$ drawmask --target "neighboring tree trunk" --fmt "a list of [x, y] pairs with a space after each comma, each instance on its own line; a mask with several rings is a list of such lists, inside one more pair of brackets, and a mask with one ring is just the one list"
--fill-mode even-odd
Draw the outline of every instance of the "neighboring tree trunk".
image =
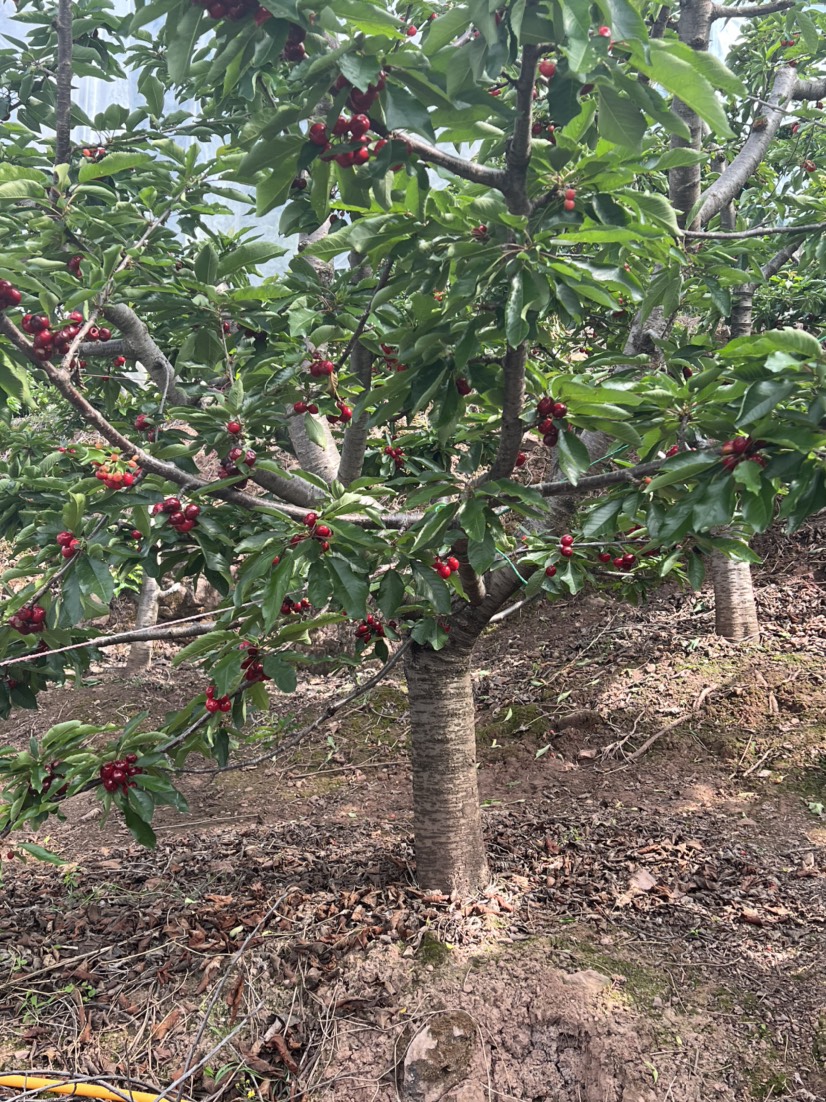
[[469, 895], [479, 889], [488, 878], [477, 782], [474, 708], [469, 655], [457, 654], [448, 649], [437, 653], [414, 644], [405, 661], [410, 716], [417, 880], [422, 888]]
[[731, 559], [719, 552], [713, 552], [709, 561], [710, 572], [714, 588], [715, 600], [716, 634], [736, 642], [759, 636], [759, 625], [749, 564]]
[[[143, 580], [139, 597], [135, 624], [135, 628], [153, 627], [157, 622], [159, 598], [159, 586], [157, 581], [145, 574]], [[153, 650], [153, 644], [150, 640], [145, 642], [136, 642], [131, 645], [126, 665], [127, 672], [136, 672], [148, 668], [151, 662]]]

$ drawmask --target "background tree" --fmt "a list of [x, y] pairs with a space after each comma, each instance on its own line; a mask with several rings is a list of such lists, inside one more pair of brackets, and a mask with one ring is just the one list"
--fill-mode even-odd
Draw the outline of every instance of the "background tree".
[[[688, 0], [673, 20], [667, 8], [610, 0], [585, 8], [579, 2], [413, 4], [397, 11], [363, 0], [313, 10], [292, 0], [202, 4], [157, 0], [120, 19], [105, 7], [20, 3], [33, 46], [3, 56], [9, 116], [2, 128], [0, 216], [6, 240], [2, 373], [12, 413], [48, 388], [65, 441], [7, 437], [0, 515], [18, 558], [7, 575], [0, 643], [0, 707], [34, 705], [37, 691], [107, 643], [78, 624], [107, 606], [118, 574], [139, 565], [149, 579], [205, 577], [224, 597], [209, 626], [146, 630], [142, 636], [199, 635], [178, 657], [203, 663], [206, 691], [154, 733], [136, 716], [102, 754], [90, 744], [97, 730], [72, 722], [5, 756], [8, 827], [35, 824], [75, 793], [94, 787], [147, 844], [156, 802], [183, 803], [172, 784], [174, 768], [195, 750], [226, 762], [251, 708], [267, 707], [266, 682], [292, 692], [313, 631], [349, 620], [361, 658], [404, 659], [410, 704], [417, 871], [422, 884], [468, 892], [487, 879], [476, 779], [471, 668], [474, 643], [510, 599], [563, 598], [594, 584], [625, 597], [668, 576], [702, 584], [705, 558], [719, 551], [747, 563], [756, 559], [741, 536], [767, 528], [777, 511], [792, 529], [826, 503], [824, 357], [815, 337], [791, 327], [720, 340], [719, 323], [742, 309], [747, 288], [764, 282], [778, 244], [791, 255], [820, 260], [823, 197], [816, 172], [798, 178], [795, 194], [765, 180], [782, 125], [819, 128], [819, 14], [799, 3], [770, 4], [801, 36], [740, 76], [707, 52], [711, 24], [736, 12]], [[210, 221], [223, 202], [247, 203], [252, 188], [257, 218], [283, 206], [281, 229], [302, 242], [282, 276], [260, 272], [282, 249], [248, 231], [228, 237]], [[71, 106], [71, 74], [107, 76], [133, 69], [146, 105], [131, 112], [115, 103], [92, 121]], [[526, 433], [544, 450], [546, 475], [528, 484], [522, 473]], [[92, 126], [97, 141], [75, 146], [72, 124]], [[167, 108], [170, 99], [194, 101], [196, 112]]]

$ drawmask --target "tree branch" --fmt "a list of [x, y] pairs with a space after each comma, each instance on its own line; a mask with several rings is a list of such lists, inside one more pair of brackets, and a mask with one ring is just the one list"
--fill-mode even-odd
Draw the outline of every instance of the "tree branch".
[[140, 362], [146, 370], [162, 397], [161, 412], [167, 400], [174, 406], [197, 407], [201, 404], [200, 400], [189, 396], [177, 386], [173, 366], [153, 339], [146, 325], [129, 306], [122, 304], [110, 304], [103, 307], [102, 312], [105, 318], [115, 324], [123, 335], [130, 349], [130, 355]]
[[506, 174], [503, 170], [489, 168], [447, 153], [416, 136], [403, 131], [393, 131], [391, 136], [407, 144], [411, 152], [417, 155], [422, 161], [445, 168], [457, 176], [466, 180], [503, 191], [505, 186]]
[[814, 80], [802, 80], [798, 79], [793, 88], [791, 98], [798, 101], [805, 100], [818, 100], [826, 98], [826, 77], [822, 77]]
[[760, 117], [761, 127], [753, 124], [751, 132], [737, 155], [722, 174], [700, 197], [698, 210], [693, 224], [704, 225], [738, 195], [762, 161], [783, 119], [785, 105], [790, 99], [797, 76], [793, 68], [785, 66], [778, 71], [768, 102], [771, 106], [767, 107], [765, 115]]
[[506, 150], [506, 167], [504, 189], [510, 213], [527, 215], [531, 213], [531, 204], [527, 190], [527, 173], [531, 156], [531, 133], [533, 113], [533, 99], [537, 65], [541, 52], [541, 45], [523, 45], [520, 70], [516, 85], [517, 92], [514, 130]]
[[[341, 456], [336, 480], [346, 487], [361, 475], [369, 432], [369, 413], [366, 409], [358, 418], [347, 425], [341, 449]], [[363, 387], [364, 392], [369, 392], [371, 388], [373, 360], [373, 354], [360, 342], [351, 350], [350, 363], [351, 370]]]
[[761, 268], [764, 279], [769, 279], [777, 273], [787, 262], [795, 257], [801, 247], [801, 242], [793, 242], [788, 244], [781, 249], [765, 264]]
[[772, 0], [772, 2], [760, 4], [745, 4], [738, 6], [729, 6], [713, 5], [711, 13], [711, 21], [721, 19], [758, 17], [794, 8], [796, 0]]
[[73, 41], [72, 8], [71, 0], [59, 0], [56, 22], [57, 42], [56, 96], [55, 103], [55, 165], [69, 164], [71, 144], [70, 140], [72, 97], [72, 63]]
[[701, 239], [735, 240], [782, 234], [803, 234], [823, 231], [826, 227], [826, 222], [802, 224], [798, 226], [776, 227], [760, 226], [745, 230], [733, 232], [685, 230], [680, 231], [685, 238]]
[[525, 395], [525, 378], [527, 359], [527, 342], [523, 342], [516, 348], [508, 347], [503, 360], [504, 388], [502, 407], [502, 419], [497, 454], [488, 472], [476, 480], [474, 486], [486, 482], [508, 477], [513, 471], [525, 430], [521, 417]]

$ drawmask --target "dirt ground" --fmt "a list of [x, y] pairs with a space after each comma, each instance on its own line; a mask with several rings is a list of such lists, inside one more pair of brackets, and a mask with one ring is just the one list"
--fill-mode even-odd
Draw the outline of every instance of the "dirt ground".
[[[215, 775], [196, 759], [180, 779], [192, 814], [158, 813], [158, 849], [141, 850], [117, 821], [97, 829], [95, 806], [76, 799], [64, 824], [48, 824], [37, 839], [70, 860], [60, 867], [4, 859], [0, 919], [0, 1070], [52, 1069], [149, 1087], [168, 1084], [185, 1068], [202, 1063], [183, 1087], [188, 1097], [390, 1102], [414, 1097], [433, 1102], [687, 1102], [826, 1098], [826, 538], [809, 528], [794, 541], [766, 545], [767, 565], [756, 573], [763, 634], [759, 643], [734, 646], [713, 637], [712, 595], [663, 590], [645, 606], [631, 609], [594, 594], [560, 606], [536, 605], [489, 632], [479, 644], [475, 680], [482, 794], [492, 885], [472, 901], [419, 892], [413, 877], [406, 701], [401, 681], [385, 682], [289, 757]], [[62, 718], [126, 718], [140, 703], [161, 715], [202, 683], [196, 671], [174, 671], [162, 652], [147, 677], [127, 680], [117, 666], [95, 670], [79, 688], [51, 692], [38, 713], [20, 713], [0, 731], [3, 742], [18, 743]], [[339, 674], [307, 683], [299, 699], [278, 697], [246, 756], [268, 751], [288, 724], [313, 715], [353, 683]], [[417, 1083], [411, 1055], [430, 1048], [440, 1060], [438, 1084]]]

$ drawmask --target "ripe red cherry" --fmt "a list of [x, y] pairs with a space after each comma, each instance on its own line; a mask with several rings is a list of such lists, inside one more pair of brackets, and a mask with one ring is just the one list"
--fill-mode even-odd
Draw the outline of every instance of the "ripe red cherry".
[[353, 138], [357, 139], [363, 136], [370, 130], [371, 124], [370, 118], [365, 114], [361, 113], [352, 116], [349, 121], [348, 128]]
[[194, 520], [201, 514], [201, 507], [194, 503], [186, 506], [187, 507], [183, 510], [185, 519], [190, 520]]
[[227, 432], [233, 435], [237, 435], [242, 432], [242, 427], [240, 422], [236, 420], [230, 420], [226, 426]]
[[557, 569], [555, 565], [548, 565], [545, 570], [545, 575], [548, 577], [553, 577], [557, 573]]
[[471, 236], [478, 240], [483, 240], [487, 238], [488, 232], [488, 228], [486, 224], [479, 224], [471, 230]]
[[411, 24], [407, 27], [405, 32], [408, 37], [414, 37], [418, 32], [416, 26]]
[[450, 566], [446, 563], [438, 563], [435, 568], [438, 574], [444, 579], [446, 579], [450, 577], [452, 573]]
[[135, 529], [130, 533], [132, 539], [137, 540], [142, 540], [142, 534], [139, 530]]
[[451, 556], [446, 559], [446, 563], [450, 568], [452, 572], [457, 572], [460, 568], [460, 562], [455, 556]]
[[560, 545], [564, 547], [571, 547], [574, 543], [574, 537], [569, 534], [564, 534], [560, 539]]
[[537, 429], [540, 434], [545, 435], [555, 429], [555, 428], [552, 418], [545, 418], [538, 424]]
[[575, 199], [576, 195], [576, 190], [572, 187], [567, 187], [564, 191], [564, 199]]
[[359, 165], [367, 163], [370, 158], [370, 150], [365, 146], [350, 154], [352, 164]]
[[456, 388], [460, 396], [467, 396], [472, 392], [472, 388], [468, 380], [462, 377], [458, 377], [455, 382]]
[[614, 566], [620, 569], [624, 568], [624, 559], [621, 555], [612, 559], [612, 562]]
[[572, 546], [560, 546], [559, 552], [563, 557], [568, 558], [572, 557], [574, 553]]
[[211, 714], [217, 713], [220, 709], [220, 705], [219, 701], [213, 698], [206, 699], [205, 706], [206, 710]]
[[319, 407], [314, 403], [310, 403], [307, 407], [307, 412], [314, 415], [319, 413]]
[[636, 556], [632, 553], [625, 553], [622, 558], [623, 566], [628, 567], [632, 566], [636, 561]]
[[523, 466], [527, 460], [527, 456], [525, 452], [520, 452], [517, 456], [515, 462], [515, 466], [518, 468]]
[[309, 528], [313, 528], [316, 524], [318, 520], [318, 515], [314, 512], [310, 512], [305, 515], [303, 523]]
[[555, 446], [558, 441], [558, 430], [554, 428], [543, 436], [543, 444], [548, 448]]
[[307, 404], [302, 401], [297, 401], [293, 406], [294, 412], [297, 414], [303, 414], [307, 412], [308, 408]]
[[552, 413], [554, 402], [552, 398], [546, 396], [541, 398], [537, 405], [537, 413], [539, 417], [546, 417]]
[[802, 164], [802, 168], [808, 173], [812, 173], [816, 171], [816, 163], [810, 159], [806, 159]]
[[327, 145], [328, 141], [328, 131], [327, 127], [324, 123], [318, 122], [312, 125], [309, 130], [308, 136], [311, 143], [317, 146], [323, 147]]
[[554, 418], [558, 420], [562, 419], [567, 415], [568, 409], [566, 405], [562, 402], [558, 402], [553, 405], [552, 413]]
[[56, 540], [59, 546], [64, 546], [69, 544], [75, 538], [73, 533], [68, 531], [62, 531], [57, 535]]
[[353, 413], [351, 408], [345, 404], [340, 404], [339, 407], [340, 411], [339, 418], [342, 422], [348, 422], [352, 419]]
[[544, 58], [539, 64], [539, 74], [547, 79], [552, 79], [556, 71], [556, 66], [554, 62]]
[[572, 212], [575, 208], [576, 205], [574, 200], [570, 199], [565, 199], [563, 203], [563, 207], [566, 212]]
[[181, 501], [176, 497], [167, 497], [162, 504], [162, 512], [169, 514], [181, 513]]
[[605, 563], [611, 562], [612, 555], [608, 552], [601, 552], [598, 557], [600, 562]]
[[611, 31], [608, 26], [603, 25], [599, 27], [597, 34], [602, 37], [610, 37]]
[[330, 528], [325, 525], [317, 525], [313, 533], [318, 537], [325, 539], [331, 536], [332, 533]]

